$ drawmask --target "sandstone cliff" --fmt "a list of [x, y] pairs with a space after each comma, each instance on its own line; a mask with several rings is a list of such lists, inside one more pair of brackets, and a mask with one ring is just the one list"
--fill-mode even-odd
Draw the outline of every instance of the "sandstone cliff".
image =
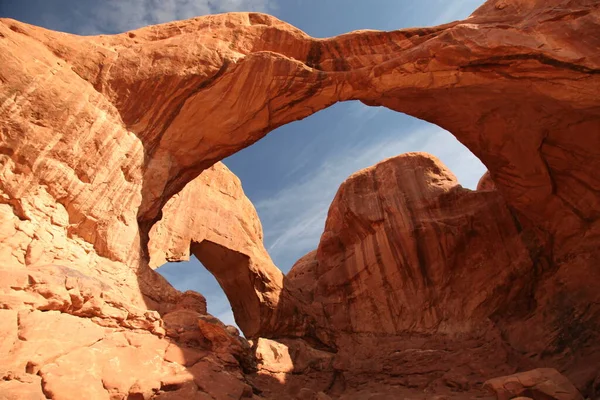
[[[440, 26], [387, 32], [359, 31], [327, 39], [314, 39], [276, 18], [256, 13], [223, 14], [152, 26], [114, 36], [81, 37], [47, 30], [8, 19], [0, 19], [0, 302], [3, 340], [2, 391], [15, 398], [74, 398], [70, 388], [85, 380], [90, 389], [76, 398], [179, 396], [256, 396], [241, 372], [254, 370], [245, 343], [214, 320], [205, 321], [203, 299], [194, 293], [180, 294], [149, 268], [150, 257], [185, 257], [189, 243], [227, 289], [241, 326], [251, 337], [289, 338], [292, 353], [320, 360], [290, 374], [289, 366], [262, 374], [268, 385], [295, 386], [295, 396], [307, 382], [282, 382], [281, 377], [325, 376], [306, 397], [326, 386], [330, 393], [344, 393], [343, 371], [354, 371], [356, 388], [372, 372], [398, 378], [402, 387], [421, 387], [430, 383], [397, 376], [401, 362], [372, 366], [368, 362], [373, 345], [353, 341], [357, 333], [371, 341], [375, 322], [387, 336], [428, 335], [429, 347], [405, 340], [400, 352], [421, 376], [432, 376], [430, 353], [455, 354], [471, 342], [474, 354], [502, 351], [491, 369], [466, 366], [466, 372], [478, 369], [472, 380], [440, 376], [463, 391], [466, 385], [520, 363], [555, 366], [589, 394], [598, 381], [600, 308], [599, 242], [600, 90], [600, 10], [594, 0], [489, 0], [467, 19]], [[216, 218], [188, 225], [168, 211], [168, 200], [187, 202], [184, 188], [204, 171], [220, 176], [216, 162], [256, 141], [278, 126], [302, 118], [336, 102], [353, 99], [407, 113], [448, 129], [486, 164], [497, 191], [463, 192], [444, 168], [413, 181], [402, 195], [382, 190], [388, 200], [377, 202], [360, 192], [367, 183], [348, 185], [334, 204], [322, 244], [289, 278], [281, 277], [262, 248], [258, 225], [239, 191], [230, 203], [231, 234], [211, 230]], [[440, 334], [467, 334], [488, 323], [483, 337], [447, 343]], [[374, 298], [380, 306], [371, 318], [362, 314], [370, 292], [382, 290]], [[168, 223], [149, 250], [150, 233], [163, 212]], [[329, 288], [343, 300], [360, 299], [341, 313]], [[500, 252], [482, 238], [485, 234], [503, 243]], [[361, 178], [378, 183], [377, 166]], [[48, 335], [51, 326], [58, 332], [79, 332], [72, 335]], [[425, 348], [424, 358], [413, 357], [411, 350]], [[393, 356], [394, 342], [379, 350]], [[455, 270], [466, 275], [463, 279], [443, 274]], [[150, 368], [131, 373], [141, 361]], [[227, 271], [250, 273], [247, 280]], [[390, 202], [405, 214], [389, 212]], [[342, 275], [356, 279], [344, 287]], [[476, 290], [475, 297], [464, 296], [464, 290]], [[120, 360], [123, 370], [113, 368], [114, 359]], [[409, 296], [416, 301], [395, 306]], [[209, 350], [206, 360], [197, 349]], [[86, 372], [80, 364], [95, 366]]]
[[533, 260], [524, 244], [512, 215], [498, 192], [479, 192], [462, 188], [452, 173], [434, 157], [421, 153], [408, 153], [385, 161], [354, 174], [343, 183], [332, 203], [318, 249], [300, 260], [288, 274], [288, 286], [295, 288], [313, 305], [313, 313], [323, 313], [326, 321], [319, 329], [327, 331], [336, 350], [336, 368], [344, 373], [344, 383], [354, 387], [369, 386], [369, 375], [388, 376], [388, 383], [433, 390], [435, 386], [475, 387], [488, 376], [503, 375], [528, 364], [501, 339], [503, 334], [494, 324], [494, 320], [516, 312], [528, 313], [524, 299], [529, 298], [532, 284], [536, 279]]

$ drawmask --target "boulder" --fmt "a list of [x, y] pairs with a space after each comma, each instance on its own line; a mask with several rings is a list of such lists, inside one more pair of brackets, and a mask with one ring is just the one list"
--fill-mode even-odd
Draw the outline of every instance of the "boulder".
[[541, 368], [529, 371], [492, 379], [487, 381], [484, 386], [487, 390], [496, 395], [498, 400], [506, 400], [518, 398], [530, 398], [534, 400], [583, 400], [583, 397], [573, 384], [564, 376], [554, 369], [550, 368]]

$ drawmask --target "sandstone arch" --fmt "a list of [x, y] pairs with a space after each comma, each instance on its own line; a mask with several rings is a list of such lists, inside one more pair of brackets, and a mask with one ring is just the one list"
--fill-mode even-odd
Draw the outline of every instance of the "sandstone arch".
[[[436, 27], [388, 32], [361, 31], [326, 39], [315, 39], [273, 17], [251, 13], [210, 16], [139, 29], [135, 33], [111, 36], [81, 37], [50, 31], [7, 19], [0, 20], [0, 122], [0, 187], [4, 270], [25, 273], [27, 268], [53, 263], [79, 265], [86, 273], [128, 293], [118, 304], [114, 324], [123, 323], [123, 309], [135, 316], [135, 324], [161, 330], [156, 316], [143, 313], [143, 304], [163, 304], [179, 296], [146, 268], [153, 250], [147, 246], [165, 203], [202, 172], [228, 155], [256, 141], [276, 127], [307, 116], [337, 101], [360, 100], [369, 105], [380, 105], [433, 122], [451, 132], [486, 164], [498, 191], [514, 211], [519, 228], [527, 233], [527, 249], [545, 262], [536, 265], [543, 287], [535, 293], [537, 305], [552, 312], [534, 314], [527, 325], [507, 321], [506, 341], [526, 344], [519, 351], [560, 358], [563, 366], [595, 359], [596, 353], [587, 353], [586, 343], [597, 334], [600, 315], [597, 286], [600, 281], [597, 270], [599, 225], [600, 101], [599, 11], [597, 1], [490, 0], [468, 19]], [[282, 274], [265, 262], [249, 272], [258, 277], [253, 296], [259, 297], [260, 333], [273, 334], [281, 327], [276, 316], [285, 293]], [[44, 297], [42, 307], [53, 310], [71, 301], [64, 287], [64, 304]], [[550, 330], [560, 339], [547, 344], [541, 339]], [[248, 252], [259, 234], [240, 232], [249, 237]], [[35, 302], [17, 297], [23, 307], [34, 307]], [[589, 382], [591, 371], [583, 371], [581, 382]], [[294, 321], [300, 335], [305, 321]], [[265, 257], [261, 250], [248, 257]], [[207, 240], [226, 247], [218, 238]], [[190, 240], [202, 243], [205, 237]]]
[[238, 317], [242, 324], [241, 329], [245, 332], [258, 332], [260, 321], [260, 315], [252, 315], [252, 313], [259, 309], [259, 299], [252, 294], [254, 287], [251, 281], [248, 273], [250, 260], [248, 256], [237, 252], [210, 241], [205, 241], [198, 243], [192, 243], [191, 251], [206, 268], [216, 279], [227, 295], [231, 305], [234, 315], [245, 316], [242, 318]]
[[254, 337], [272, 325], [283, 287], [283, 274], [272, 262], [263, 244], [263, 234], [261, 225], [253, 205], [244, 194], [240, 181], [224, 164], [218, 163], [208, 169], [167, 202], [162, 211], [162, 219], [151, 229], [149, 246], [151, 267], [158, 267], [169, 261], [189, 260], [190, 253], [194, 255], [218, 281], [230, 301], [236, 321], [247, 337]]
[[[3, 20], [3, 34], [15, 39], [6, 45], [35, 47], [36, 57], [51, 65], [59, 65], [56, 72], [40, 72], [41, 77], [56, 74], [62, 78], [43, 81], [60, 92], [63, 78], [76, 79], [84, 96], [58, 99], [64, 109], [87, 103], [103, 114], [104, 126], [93, 126], [103, 132], [111, 128], [135, 133], [143, 147], [143, 162], [139, 159], [141, 149], [135, 148], [134, 172], [125, 171], [126, 181], [142, 183], [142, 198], [136, 213], [146, 230], [156, 218], [164, 202], [200, 172], [218, 160], [254, 142], [279, 125], [301, 118], [338, 101], [357, 99], [371, 105], [381, 105], [425, 119], [450, 131], [485, 163], [506, 200], [538, 229], [562, 242], [581, 237], [599, 217], [596, 207], [598, 130], [598, 59], [594, 34], [585, 41], [569, 42], [569, 33], [597, 26], [597, 9], [594, 1], [579, 0], [567, 14], [559, 6], [562, 1], [541, 2], [490, 0], [468, 19], [436, 27], [388, 32], [360, 31], [328, 39], [315, 39], [271, 16], [243, 13], [209, 16], [137, 30], [135, 34], [83, 38], [36, 29], [12, 20]], [[38, 87], [32, 77], [15, 82], [24, 61], [13, 60], [9, 51], [2, 62], [6, 65], [5, 80], [17, 90]], [[106, 233], [94, 238], [99, 247], [106, 247]], [[579, 167], [577, 177], [568, 171], [573, 164]], [[18, 150], [19, 144], [13, 141], [8, 145]], [[13, 103], [6, 98], [5, 108]], [[33, 108], [38, 91], [31, 100]]]

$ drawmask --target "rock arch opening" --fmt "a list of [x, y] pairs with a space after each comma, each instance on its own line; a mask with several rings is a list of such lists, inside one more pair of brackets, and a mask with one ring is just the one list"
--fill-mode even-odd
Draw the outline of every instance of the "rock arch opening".
[[227, 325], [237, 326], [228, 300], [218, 281], [213, 275], [197, 257], [193, 253], [187, 261], [168, 262], [155, 270], [166, 279], [178, 290], [182, 292], [190, 290], [200, 293], [205, 298], [206, 302], [207, 312], [220, 320]]
[[[412, 335], [461, 335], [482, 344], [482, 338], [471, 336], [474, 331], [498, 333], [488, 326], [487, 315], [514, 299], [524, 288], [511, 283], [515, 275], [528, 275], [527, 253], [518, 240], [510, 213], [498, 193], [479, 193], [461, 188], [452, 173], [438, 160], [415, 154], [378, 163], [388, 157], [419, 150], [434, 153], [450, 165], [471, 173], [469, 185], [472, 189], [485, 171], [478, 159], [448, 132], [434, 125], [385, 109], [369, 108], [356, 102], [337, 105], [293, 125], [302, 130], [305, 123], [331, 112], [345, 112], [349, 124], [355, 128], [361, 117], [369, 122], [355, 132], [359, 144], [342, 151], [339, 145], [331, 150], [341, 156], [332, 162], [326, 151], [321, 159], [305, 158], [299, 167], [320, 164], [307, 175], [318, 175], [323, 170], [336, 181], [319, 181], [320, 189], [331, 191], [331, 198], [318, 202], [319, 211], [333, 218], [323, 231], [324, 220], [318, 226], [313, 244], [293, 261], [318, 246], [318, 250], [301, 259], [287, 277], [275, 266], [263, 244], [263, 233], [255, 210], [241, 204], [251, 204], [240, 189], [227, 186], [227, 180], [214, 178], [228, 170], [220, 163], [200, 175], [200, 183], [193, 181], [166, 205], [154, 237], [172, 243], [169, 252], [177, 257], [194, 254], [215, 277], [228, 296], [240, 327], [251, 338], [289, 338], [285, 346], [302, 348], [290, 362], [298, 366], [306, 345], [328, 361], [337, 353], [348, 359], [380, 357], [379, 346], [368, 335], [387, 335], [385, 353], [393, 354], [402, 342], [417, 346]], [[463, 352], [464, 340], [453, 338], [451, 347], [463, 357], [482, 358], [484, 353], [496, 351], [502, 347], [501, 340], [495, 335], [485, 347]], [[421, 346], [434, 354], [431, 363], [444, 364], [450, 362], [446, 343], [436, 340]], [[479, 268], [485, 254], [492, 252], [495, 242], [505, 242], [505, 251], [496, 257], [498, 274]], [[266, 209], [284, 206], [302, 194], [315, 192], [319, 185], [306, 184], [277, 202], [267, 203]], [[286, 134], [283, 128], [248, 149], [261, 153], [271, 140]], [[378, 135], [373, 126], [379, 118], [388, 118], [390, 136]], [[400, 375], [413, 367], [411, 353], [407, 350], [402, 361], [409, 364], [396, 372]], [[292, 162], [283, 176], [297, 176], [303, 170]], [[331, 201], [343, 180], [342, 201], [336, 197], [330, 210]], [[239, 163], [243, 176], [252, 162], [251, 158]], [[361, 365], [369, 373], [381, 373], [377, 366]], [[303, 158], [312, 152], [291, 146]], [[474, 289], [481, 296], [471, 301], [468, 289]], [[349, 136], [347, 126], [340, 125], [339, 132]], [[377, 163], [368, 173], [356, 171]], [[359, 343], [360, 350], [348, 345], [347, 340]], [[491, 305], [487, 299], [490, 292], [497, 294]], [[475, 276], [476, 283], [464, 280], [464, 276]], [[238, 185], [240, 181], [232, 174], [226, 176]], [[472, 159], [469, 166], [460, 165], [466, 158]], [[234, 168], [234, 157], [224, 160]], [[194, 213], [204, 216], [202, 220], [193, 218]], [[384, 358], [383, 362], [393, 364], [395, 360]], [[282, 170], [272, 165], [264, 168]], [[314, 148], [327, 147], [317, 143]], [[356, 366], [345, 365], [350, 371]], [[330, 164], [323, 168], [324, 159]]]
[[[384, 159], [408, 152], [421, 151], [433, 153], [460, 172], [463, 179], [472, 189], [486, 169], [479, 160], [451, 134], [439, 127], [413, 117], [383, 108], [375, 108], [356, 101], [337, 104], [301, 121], [281, 127], [249, 148], [225, 160], [244, 181], [246, 192], [242, 190], [241, 181], [221, 162], [205, 171], [165, 205], [162, 220], [151, 230], [150, 255], [159, 259], [176, 260], [195, 255], [217, 280], [228, 298], [240, 328], [249, 337], [273, 334], [283, 325], [298, 325], [300, 330], [307, 329], [303, 320], [281, 322], [275, 316], [295, 307], [294, 300], [287, 303], [290, 288], [286, 288], [284, 275], [303, 256], [318, 246], [330, 205], [340, 185], [351, 175]], [[329, 340], [312, 333], [313, 340], [326, 345]], [[273, 148], [280, 148], [278, 156], [271, 158], [265, 157]], [[257, 212], [250, 199], [254, 201], [266, 230], [265, 238]], [[298, 131], [308, 132], [303, 138], [307, 143], [298, 142]]]
[[191, 248], [192, 253], [212, 275], [223, 290], [229, 301], [233, 315], [244, 316], [239, 321], [242, 332], [250, 332], [255, 331], [259, 328], [253, 325], [259, 322], [258, 315], [254, 315], [259, 308], [259, 300], [255, 295], [253, 283], [248, 272], [250, 268], [250, 258], [246, 255], [213, 242], [204, 240], [200, 243], [192, 243]]
[[273, 320], [272, 313], [276, 308], [283, 282], [283, 274], [275, 267], [263, 245], [263, 231], [254, 207], [244, 193], [239, 180], [223, 163], [217, 163], [205, 171], [165, 204], [162, 211], [162, 218], [151, 228], [148, 247], [151, 267], [157, 267], [169, 261], [186, 261], [193, 254], [217, 280], [225, 292], [234, 310], [237, 324], [247, 337], [253, 337]]
[[280, 127], [254, 144], [222, 161], [241, 179], [245, 193], [255, 206], [263, 227], [265, 245], [276, 266], [286, 273], [299, 258], [317, 247], [322, 232], [329, 207], [339, 187], [350, 175], [390, 157], [409, 152], [425, 152], [436, 156], [453, 172], [464, 187], [474, 189], [486, 169], [476, 156], [449, 132], [431, 123], [381, 107], [369, 107], [358, 101], [350, 101], [335, 104], [304, 119]]

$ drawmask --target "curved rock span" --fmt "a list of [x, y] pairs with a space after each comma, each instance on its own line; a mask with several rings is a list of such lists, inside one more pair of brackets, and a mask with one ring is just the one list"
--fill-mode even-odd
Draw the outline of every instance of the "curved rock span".
[[[73, 398], [68, 389], [80, 381], [94, 382], [79, 398], [196, 396], [281, 397], [281, 390], [296, 397], [361, 396], [392, 388], [468, 392], [486, 379], [537, 366], [554, 366], [592, 397], [598, 385], [600, 298], [598, 269], [600, 230], [600, 89], [600, 9], [596, 0], [489, 0], [467, 19], [435, 27], [384, 32], [360, 31], [318, 40], [271, 16], [249, 12], [215, 15], [148, 27], [118, 35], [83, 37], [50, 31], [8, 19], [0, 19], [0, 303], [3, 355], [1, 391], [15, 398]], [[260, 223], [236, 180], [218, 161], [262, 138], [278, 126], [305, 117], [336, 102], [355, 99], [409, 114], [446, 128], [484, 162], [490, 173], [476, 193], [460, 188], [451, 173], [431, 157], [413, 154], [391, 159], [351, 176], [336, 195], [319, 248], [299, 261], [287, 278], [273, 265], [262, 244]], [[149, 268], [165, 260], [185, 260], [190, 251], [198, 256], [224, 287], [251, 345], [207, 315], [202, 296], [178, 292]], [[124, 374], [109, 367], [115, 358], [130, 372], [143, 360], [153, 370]], [[375, 374], [381, 377], [379, 389], [366, 381]], [[50, 335], [46, 326], [76, 335]], [[96, 366], [85, 374], [81, 363]]]
[[283, 286], [283, 274], [273, 263], [264, 247], [262, 227], [253, 205], [245, 196], [238, 178], [221, 163], [217, 163], [191, 182], [179, 193], [171, 198], [163, 208], [162, 219], [155, 224], [150, 232], [149, 252], [151, 267], [158, 267], [169, 261], [183, 261], [189, 259], [191, 251], [215, 277], [228, 296], [238, 324], [248, 337], [255, 337], [274, 321], [273, 313], [277, 308]]

